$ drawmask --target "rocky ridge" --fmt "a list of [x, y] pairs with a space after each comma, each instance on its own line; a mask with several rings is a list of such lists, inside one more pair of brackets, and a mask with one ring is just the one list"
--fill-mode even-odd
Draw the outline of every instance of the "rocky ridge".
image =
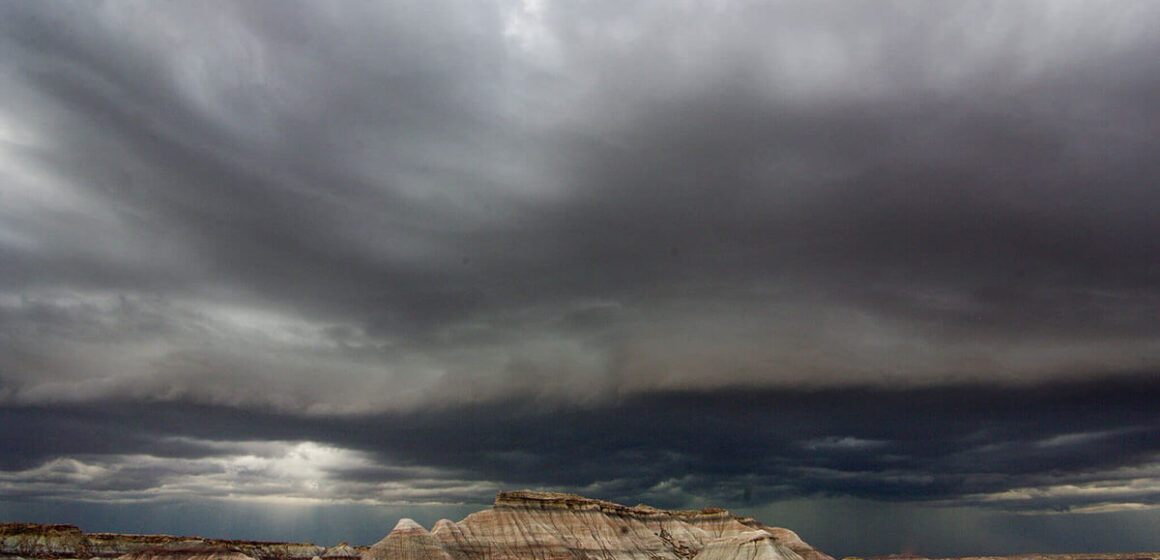
[[131, 553], [118, 557], [122, 560], [255, 560], [255, 559], [236, 550], [232, 550], [227, 547], [215, 546], [195, 547], [184, 549], [149, 549]]
[[[308, 543], [291, 543], [213, 539], [164, 535], [144, 535], [97, 533], [86, 534], [74, 525], [45, 525], [26, 523], [0, 523], [0, 559], [97, 559], [120, 558], [129, 555], [144, 555], [137, 558], [125, 558], [125, 560], [161, 560], [178, 557], [189, 560], [194, 556], [207, 554], [222, 555], [236, 553], [254, 560], [306, 560], [325, 554], [328, 549]], [[219, 560], [243, 560], [239, 558], [230, 559], [224, 557]]]
[[643, 505], [627, 506], [570, 494], [523, 491], [499, 493], [491, 509], [473, 513], [457, 523], [443, 518], [429, 531], [410, 519], [402, 519], [386, 537], [369, 548], [357, 549], [344, 543], [328, 549], [305, 543], [271, 543], [163, 536], [84, 534], [72, 525], [0, 524], [0, 558], [47, 559], [117, 558], [127, 560], [353, 560], [356, 555], [361, 560], [834, 560], [804, 542], [789, 529], [768, 527], [751, 518], [738, 517], [722, 509], [671, 511]]
[[[733, 515], [722, 509], [707, 509], [695, 511], [669, 511], [643, 505], [629, 506], [567, 494], [521, 491], [499, 493], [492, 509], [473, 513], [457, 523], [446, 520], [437, 521], [430, 534], [452, 560], [693, 560], [711, 543], [745, 534], [753, 534], [778, 545], [774, 551], [779, 555], [783, 549], [793, 555], [768, 560], [834, 560], [805, 543], [788, 529], [769, 528], [754, 520]], [[407, 531], [413, 535], [417, 528], [408, 526]]]

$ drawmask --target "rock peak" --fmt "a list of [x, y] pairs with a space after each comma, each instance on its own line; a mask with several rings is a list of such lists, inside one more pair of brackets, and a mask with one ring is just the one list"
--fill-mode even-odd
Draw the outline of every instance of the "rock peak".
[[433, 526], [431, 532], [433, 535], [444, 532], [449, 531], [454, 531], [456, 528], [455, 523], [448, 519], [444, 518], [438, 520]]
[[392, 532], [398, 531], [407, 532], [414, 532], [416, 531], [426, 533], [427, 530], [411, 518], [402, 518], [397, 523]]

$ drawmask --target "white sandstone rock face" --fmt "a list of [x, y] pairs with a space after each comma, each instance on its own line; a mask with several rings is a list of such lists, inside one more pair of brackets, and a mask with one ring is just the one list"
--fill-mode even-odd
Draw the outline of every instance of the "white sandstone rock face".
[[[695, 511], [667, 511], [641, 505], [632, 507], [566, 494], [521, 491], [499, 493], [492, 509], [471, 514], [457, 524], [445, 519], [437, 522], [430, 534], [452, 560], [690, 560], [710, 544], [745, 534], [750, 535], [766, 527], [751, 519], [741, 518], [719, 509]], [[788, 539], [813, 556], [805, 560], [834, 560], [803, 543], [791, 531], [783, 530], [788, 543], [777, 545], [778, 536], [771, 533], [761, 533], [775, 551], [785, 550], [794, 555], [779, 560], [804, 560], [789, 548]], [[414, 526], [401, 523], [392, 534], [403, 530], [415, 533]], [[364, 555], [363, 560], [395, 560], [391, 557]]]
[[328, 548], [321, 557], [321, 559], [329, 559], [359, 558], [361, 555], [359, 551], [347, 543], [343, 542], [336, 546]]
[[434, 526], [431, 534], [449, 554], [453, 560], [471, 560], [484, 557], [489, 549], [487, 544], [468, 539], [463, 530], [459, 525], [447, 519], [440, 519]]
[[779, 543], [775, 536], [763, 530], [754, 530], [732, 536], [719, 539], [708, 544], [695, 556], [693, 560], [803, 560], [801, 556], [786, 546]]
[[761, 529], [773, 535], [778, 543], [785, 546], [799, 555], [805, 560], [834, 560], [833, 558], [819, 551], [806, 543], [794, 532], [785, 528], [780, 528], [760, 526]]
[[408, 518], [402, 518], [389, 535], [368, 549], [362, 556], [362, 560], [452, 560], [451, 556], [430, 533], [416, 522]]

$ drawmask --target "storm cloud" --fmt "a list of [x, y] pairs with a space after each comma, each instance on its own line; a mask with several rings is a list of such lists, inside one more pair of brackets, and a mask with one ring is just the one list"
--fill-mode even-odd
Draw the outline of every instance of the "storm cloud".
[[1160, 363], [1160, 63], [1160, 9], [1148, 3], [686, 2], [497, 1], [436, 3], [13, 3], [0, 5], [0, 394], [0, 497], [14, 516], [48, 503], [199, 504], [211, 499], [382, 506], [475, 507], [504, 487], [546, 487], [663, 506], [775, 507], [793, 500], [841, 500], [1023, 515], [1152, 515], [1160, 499], [1155, 381]]
[[[10, 503], [154, 504], [220, 501], [230, 504], [264, 503], [274, 508], [297, 504], [400, 507], [419, 517], [434, 507], [440, 516], [483, 508], [498, 489], [518, 487], [566, 489], [624, 502], [683, 508], [709, 503], [764, 515], [766, 522], [788, 524], [795, 511], [776, 504], [861, 500], [905, 518], [921, 507], [937, 516], [1010, 517], [1090, 517], [1089, 533], [1057, 532], [1029, 544], [1063, 551], [1149, 546], [1151, 532], [1100, 534], [1110, 515], [1153, 514], [1160, 499], [1160, 418], [1154, 408], [1160, 389], [1154, 373], [1013, 388], [976, 385], [954, 387], [654, 392], [596, 404], [550, 405], [526, 398], [405, 412], [321, 417], [185, 403], [98, 403], [9, 407], [4, 411], [2, 439], [13, 460], [1, 465], [0, 490]], [[801, 521], [796, 528], [817, 534], [837, 552], [902, 546], [919, 537], [930, 552], [962, 550], [947, 534], [850, 536], [877, 514], [834, 504], [826, 520]], [[1029, 546], [1010, 537], [977, 544], [972, 550], [998, 552]], [[351, 533], [313, 529], [304, 533], [352, 539]], [[372, 541], [383, 527], [372, 527], [353, 536]]]

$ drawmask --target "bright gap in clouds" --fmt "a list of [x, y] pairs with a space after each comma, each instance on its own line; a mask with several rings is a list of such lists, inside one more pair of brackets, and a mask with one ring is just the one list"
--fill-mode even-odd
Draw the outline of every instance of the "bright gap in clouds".
[[[455, 480], [455, 472], [424, 466], [394, 466], [360, 452], [311, 442], [282, 442], [276, 441], [220, 442], [173, 438], [158, 443], [202, 448], [208, 455], [196, 458], [143, 455], [93, 455], [53, 459], [30, 469], [0, 472], [0, 494], [8, 498], [66, 500], [107, 504], [128, 503], [171, 502], [179, 499], [236, 501], [258, 505], [299, 505], [356, 504], [382, 506], [431, 506], [443, 504], [442, 496], [487, 496], [499, 490], [485, 481]], [[373, 475], [372, 480], [358, 481], [358, 474]]]

